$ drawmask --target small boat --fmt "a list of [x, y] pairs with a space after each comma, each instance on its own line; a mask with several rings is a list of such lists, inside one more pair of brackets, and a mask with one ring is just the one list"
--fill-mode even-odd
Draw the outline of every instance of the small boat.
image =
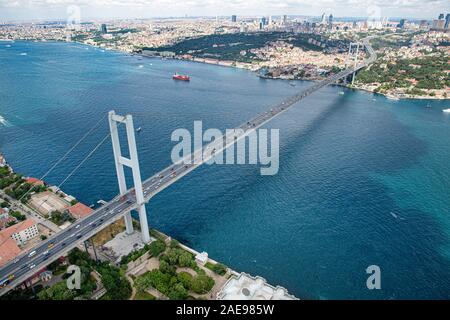
[[346, 93], [344, 91], [340, 91], [339, 94], [340, 95], [344, 95]]
[[400, 99], [398, 97], [394, 96], [387, 95], [387, 99], [395, 101], [399, 101]]
[[432, 108], [430, 104], [428, 103], [426, 106], [426, 108]]
[[290, 82], [289, 84], [290, 86], [295, 87], [296, 85], [294, 82]]
[[443, 112], [446, 113], [450, 113], [450, 109], [444, 109]]
[[142, 128], [140, 127], [136, 129], [136, 133], [137, 131], [138, 133], [142, 131]]
[[175, 80], [186, 81], [190, 81], [190, 77], [186, 75], [181, 75], [176, 73], [173, 75], [173, 79]]

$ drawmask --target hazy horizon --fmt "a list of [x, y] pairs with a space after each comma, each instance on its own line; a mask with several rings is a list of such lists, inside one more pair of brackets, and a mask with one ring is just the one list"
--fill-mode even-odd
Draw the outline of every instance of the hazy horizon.
[[69, 0], [0, 0], [0, 21], [9, 21], [54, 20], [66, 20], [74, 6], [78, 6], [82, 20], [109, 19], [140, 19], [208, 17], [237, 15], [241, 17], [278, 16], [283, 15], [316, 17], [325, 13], [332, 14], [337, 18], [360, 18], [377, 16], [391, 18], [430, 19], [436, 18], [441, 13], [447, 14], [448, 4], [446, 0], [415, 0], [334, 0], [317, 0], [313, 2], [302, 0], [282, 0], [278, 1], [262, 0], [231, 0], [227, 1], [215, 0], [190, 0], [183, 2], [172, 0], [81, 0], [77, 1]]

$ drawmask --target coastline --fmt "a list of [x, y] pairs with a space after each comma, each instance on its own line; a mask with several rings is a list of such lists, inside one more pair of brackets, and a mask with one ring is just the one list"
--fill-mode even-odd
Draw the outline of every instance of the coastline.
[[[85, 46], [107, 51], [111, 51], [124, 54], [139, 56], [145, 58], [158, 58], [162, 60], [168, 59], [199, 63], [212, 65], [246, 70], [250, 71], [260, 78], [275, 80], [292, 81], [318, 81], [323, 80], [320, 78], [294, 78], [272, 77], [262, 77], [257, 74], [257, 71], [261, 68], [257, 67], [252, 68], [252, 64], [234, 61], [205, 58], [197, 58], [187, 59], [180, 56], [169, 57], [151, 56], [136, 52], [131, 52], [123, 50], [103, 47], [100, 46], [77, 41], [72, 41], [68, 42], [63, 40], [40, 40], [18, 39], [0, 39], [0, 41], [11, 42], [19, 41], [42, 42], [47, 42], [51, 41], [55, 42], [74, 43]], [[345, 85], [340, 83], [338, 84], [334, 84], [350, 89], [361, 90], [363, 91], [381, 95], [391, 100], [436, 100], [441, 101], [450, 100], [450, 97], [443, 97], [415, 95], [400, 95], [389, 93], [376, 92], [371, 89], [353, 85]]]
[[[170, 57], [150, 56], [140, 53], [133, 52], [132, 55], [136, 55], [145, 58], [158, 58], [163, 60], [168, 59], [200, 63], [217, 66], [233, 68], [247, 70], [253, 73], [258, 77], [264, 79], [288, 81], [309, 81], [314, 82], [323, 80], [325, 78], [290, 78], [276, 77], [262, 76], [257, 74], [259, 67], [252, 68], [251, 63], [244, 63], [240, 62], [214, 59], [200, 58], [187, 59], [180, 56]], [[375, 92], [374, 90], [355, 85], [339, 83], [334, 84], [334, 85], [356, 90], [360, 90], [371, 93], [381, 95], [391, 100], [437, 100], [441, 101], [450, 100], [450, 96], [446, 98], [442, 97], [419, 95], [398, 95], [390, 93]], [[129, 53], [125, 51], [110, 49], [115, 51]]]

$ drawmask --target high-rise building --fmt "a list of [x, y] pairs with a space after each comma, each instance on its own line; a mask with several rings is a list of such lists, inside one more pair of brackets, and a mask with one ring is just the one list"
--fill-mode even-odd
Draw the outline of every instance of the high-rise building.
[[450, 13], [446, 15], [445, 22], [445, 29], [450, 29]]
[[402, 29], [405, 28], [406, 23], [406, 19], [401, 19], [398, 25], [398, 27]]
[[106, 24], [101, 24], [101, 33], [106, 34], [107, 32], [107, 28]]
[[326, 15], [324, 12], [321, 17], [321, 24], [326, 24]]
[[333, 16], [331, 13], [328, 18], [328, 25], [331, 27], [333, 23]]
[[443, 30], [445, 27], [445, 22], [447, 22], [443, 19], [436, 19], [438, 20], [433, 20], [432, 25], [432, 29], [439, 30]]
[[282, 20], [282, 24], [285, 25], [287, 24], [287, 15], [283, 15]]
[[266, 21], [266, 17], [262, 17], [261, 20], [262, 25], [265, 26], [267, 22]]
[[236, 15], [232, 15], [231, 17], [231, 21], [233, 22], [237, 22], [237, 16]]
[[444, 19], [444, 14], [442, 13], [440, 14], [439, 14], [438, 18], [439, 20]]
[[428, 28], [428, 21], [426, 20], [421, 20], [419, 26], [420, 29], [425, 30]]

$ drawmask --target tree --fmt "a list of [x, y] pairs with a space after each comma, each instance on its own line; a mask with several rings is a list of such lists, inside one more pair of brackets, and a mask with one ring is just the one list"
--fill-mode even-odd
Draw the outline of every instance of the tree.
[[173, 265], [172, 265], [165, 261], [160, 261], [160, 265], [159, 270], [163, 273], [169, 274], [172, 275], [176, 274], [176, 267]]
[[157, 241], [154, 241], [148, 245], [148, 250], [153, 257], [156, 257], [166, 250], [166, 246], [164, 242], [160, 240], [155, 240]]
[[165, 257], [167, 262], [172, 265], [176, 265], [178, 262], [178, 257], [179, 255], [177, 249], [174, 249], [170, 248]]
[[73, 300], [76, 295], [76, 291], [69, 290], [65, 281], [62, 281], [51, 287], [38, 293], [37, 298], [38, 296], [38, 300]]
[[103, 284], [106, 290], [107, 290], [106, 299], [115, 300], [124, 300], [128, 299], [131, 295], [132, 291], [131, 286], [129, 282], [121, 272], [121, 270], [105, 263], [99, 267], [98, 270], [101, 275]]
[[190, 267], [192, 268], [195, 264], [195, 262], [192, 255], [189, 252], [183, 251], [179, 253], [178, 260], [178, 265], [181, 267]]
[[134, 281], [134, 284], [137, 290], [143, 292], [147, 290], [151, 285], [151, 283], [150, 278], [144, 275], [139, 277]]
[[204, 275], [197, 275], [193, 280], [191, 286], [191, 290], [196, 293], [199, 294], [204, 294], [210, 291], [213, 287], [215, 283], [213, 279], [208, 276]]
[[186, 289], [184, 287], [182, 283], [176, 283], [169, 291], [167, 295], [170, 299], [175, 300], [183, 300], [187, 298], [188, 297], [188, 293]]
[[181, 272], [177, 274], [177, 279], [178, 277], [179, 282], [181, 282], [185, 288], [189, 290], [191, 287], [192, 283], [192, 279], [193, 279], [192, 275], [186, 272]]

